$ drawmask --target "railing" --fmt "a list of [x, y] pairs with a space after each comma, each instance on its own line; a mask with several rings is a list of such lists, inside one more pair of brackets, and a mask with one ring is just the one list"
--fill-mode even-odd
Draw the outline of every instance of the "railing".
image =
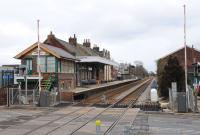
[[9, 92], [9, 96], [10, 104], [13, 105], [21, 105], [25, 104], [34, 105], [38, 103], [39, 99], [39, 93], [36, 92], [39, 91], [35, 89], [33, 90], [21, 90], [17, 88], [10, 88]]
[[[57, 101], [56, 98], [57, 100], [56, 96], [57, 98], [57, 93], [53, 91], [51, 92], [46, 91], [48, 94], [48, 99], [47, 97], [45, 98], [40, 99], [40, 95], [38, 89], [26, 90], [21, 90], [17, 88], [10, 88], [9, 93], [9, 97], [10, 105], [34, 105], [32, 106], [38, 105], [42, 102], [44, 102], [48, 100], [49, 103], [48, 106], [52, 106], [56, 105]], [[43, 95], [42, 97], [44, 97]]]
[[171, 110], [175, 112], [179, 112], [180, 109], [184, 107], [185, 104], [186, 112], [190, 111], [195, 112], [199, 111], [197, 109], [197, 98], [195, 94], [198, 94], [193, 92], [195, 91], [190, 87], [192, 86], [188, 86], [188, 91], [186, 92], [180, 92], [174, 91], [171, 89], [169, 89], [169, 103]]

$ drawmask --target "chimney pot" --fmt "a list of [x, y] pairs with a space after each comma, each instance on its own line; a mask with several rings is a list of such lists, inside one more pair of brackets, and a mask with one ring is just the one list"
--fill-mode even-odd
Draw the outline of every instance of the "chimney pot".
[[69, 44], [74, 45], [76, 46], [77, 44], [77, 39], [75, 35], [75, 33], [73, 39], [70, 35], [69, 42]]
[[48, 39], [55, 37], [52, 31], [51, 30], [49, 36], [48, 34]]
[[85, 39], [83, 43], [83, 46], [90, 48], [91, 46], [91, 42], [90, 44], [89, 39]]
[[95, 50], [98, 54], [99, 52], [99, 47], [95, 44], [93, 48], [93, 50]]

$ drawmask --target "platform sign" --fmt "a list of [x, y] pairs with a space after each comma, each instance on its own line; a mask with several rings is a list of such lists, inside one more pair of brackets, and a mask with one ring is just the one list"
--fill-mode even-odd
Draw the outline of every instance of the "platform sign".
[[13, 85], [14, 83], [14, 70], [3, 70], [2, 72], [3, 86], [5, 87], [9, 85]]
[[6, 80], [15, 78], [12, 76], [14, 75], [3, 75], [3, 79]]

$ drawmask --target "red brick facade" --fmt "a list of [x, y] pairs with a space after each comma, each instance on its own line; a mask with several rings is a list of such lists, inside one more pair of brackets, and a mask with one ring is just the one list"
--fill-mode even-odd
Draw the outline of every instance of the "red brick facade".
[[[193, 48], [189, 47], [187, 47], [187, 60], [188, 72], [192, 71], [192, 62], [193, 64], [196, 60], [196, 62], [200, 62], [200, 51], [197, 50]], [[162, 64], [160, 64], [157, 66], [161, 65], [165, 65], [165, 64], [170, 56], [177, 57], [177, 58], [179, 62], [179, 63], [183, 68], [184, 70], [185, 62], [185, 52], [184, 48], [181, 49], [175, 52], [170, 54], [165, 57], [159, 59], [158, 62]]]

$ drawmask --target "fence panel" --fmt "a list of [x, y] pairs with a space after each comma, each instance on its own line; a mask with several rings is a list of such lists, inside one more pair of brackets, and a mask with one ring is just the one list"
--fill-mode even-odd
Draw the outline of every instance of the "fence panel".
[[2, 88], [1, 90], [0, 88], [0, 105], [6, 105], [7, 103], [7, 89]]
[[9, 90], [10, 104], [13, 105], [18, 105], [22, 104], [21, 105], [25, 104], [34, 105], [38, 103], [39, 97], [39, 92], [38, 94], [37, 90], [21, 90], [17, 88], [12, 88]]
[[188, 105], [189, 109], [193, 112], [195, 112], [195, 96], [192, 88], [190, 87], [189, 86], [188, 97]]

